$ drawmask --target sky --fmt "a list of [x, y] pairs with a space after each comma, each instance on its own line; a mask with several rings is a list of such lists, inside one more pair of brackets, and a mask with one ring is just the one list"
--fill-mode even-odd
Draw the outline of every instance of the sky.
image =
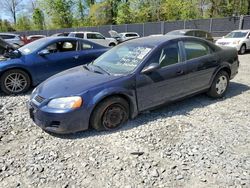
[[[22, 12], [28, 12], [28, 10], [31, 6], [31, 0], [22, 0], [22, 1], [21, 7], [22, 11], [20, 11], [20, 15]], [[0, 19], [6, 19], [12, 22], [13, 22], [12, 16], [2, 8], [1, 7], [0, 12]], [[1, 2], [2, 4], [2, 0], [0, 0], [0, 6], [2, 7]]]

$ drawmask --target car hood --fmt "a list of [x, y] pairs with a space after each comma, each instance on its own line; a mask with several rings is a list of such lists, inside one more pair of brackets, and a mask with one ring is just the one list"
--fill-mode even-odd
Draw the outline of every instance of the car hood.
[[113, 76], [105, 74], [101, 74], [92, 72], [85, 69], [84, 66], [79, 66], [62, 72], [53, 76], [45, 81], [37, 87], [34, 93], [44, 98], [49, 99], [69, 96], [80, 95], [88, 91], [92, 88], [97, 86], [101, 86], [105, 83], [114, 80], [118, 78], [118, 76]]
[[226, 43], [230, 42], [229, 43], [236, 41], [242, 40], [245, 38], [222, 38], [216, 41], [219, 42], [228, 42]]
[[2, 48], [6, 50], [9, 49], [15, 50], [16, 48], [7, 42], [1, 39], [0, 40], [0, 48]]

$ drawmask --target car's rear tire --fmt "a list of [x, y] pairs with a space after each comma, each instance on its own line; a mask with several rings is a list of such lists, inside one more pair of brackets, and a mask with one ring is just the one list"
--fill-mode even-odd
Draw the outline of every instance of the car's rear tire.
[[128, 102], [124, 99], [120, 97], [110, 97], [106, 99], [105, 99], [99, 104], [97, 106], [94, 110], [93, 114], [91, 116], [90, 121], [90, 125], [95, 129], [99, 131], [106, 130], [115, 130], [117, 129], [128, 120], [129, 116], [129, 106]]
[[243, 43], [239, 51], [239, 54], [245, 54], [246, 52], [246, 45], [244, 44]]
[[28, 74], [24, 71], [18, 69], [15, 69], [7, 71], [1, 76], [0, 80], [1, 88], [1, 89], [4, 93], [9, 95], [12, 94], [20, 94], [26, 92], [30, 88], [31, 84], [31, 80]]
[[220, 98], [224, 96], [228, 88], [229, 82], [229, 76], [227, 72], [225, 71], [220, 71], [215, 77], [211, 86], [208, 92], [207, 91], [208, 96], [212, 97], [213, 98]]

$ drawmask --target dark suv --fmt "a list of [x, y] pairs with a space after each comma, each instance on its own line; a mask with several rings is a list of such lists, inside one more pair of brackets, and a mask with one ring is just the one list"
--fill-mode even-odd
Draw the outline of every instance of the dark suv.
[[184, 29], [180, 30], [174, 30], [170, 32], [169, 32], [165, 35], [179, 35], [192, 36], [202, 38], [209, 41], [214, 42], [214, 40], [211, 34], [212, 33], [210, 33], [206, 31], [195, 29]]

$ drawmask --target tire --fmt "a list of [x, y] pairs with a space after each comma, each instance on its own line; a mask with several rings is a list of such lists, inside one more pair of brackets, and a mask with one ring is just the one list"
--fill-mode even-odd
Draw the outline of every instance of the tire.
[[110, 43], [109, 46], [112, 47], [116, 46], [116, 44], [114, 43]]
[[17, 69], [12, 69], [14, 70], [10, 70], [4, 73], [3, 74], [0, 79], [1, 89], [4, 93], [9, 95], [12, 94], [18, 94], [25, 93], [30, 88], [31, 84], [31, 80], [28, 74], [25, 72], [21, 70]]
[[99, 104], [97, 106], [94, 110], [91, 116], [90, 121], [90, 125], [95, 129], [98, 131], [107, 130], [111, 131], [117, 129], [128, 120], [129, 116], [129, 106], [128, 102], [124, 99], [120, 97], [111, 97], [106, 99], [105, 99]]
[[213, 98], [220, 98], [224, 96], [228, 88], [229, 82], [229, 77], [228, 73], [224, 71], [220, 71], [215, 77], [211, 86], [208, 92], [207, 91], [208, 96], [209, 96]]
[[247, 45], [243, 44], [240, 49], [239, 52], [239, 54], [245, 54], [246, 50], [246, 46]]

